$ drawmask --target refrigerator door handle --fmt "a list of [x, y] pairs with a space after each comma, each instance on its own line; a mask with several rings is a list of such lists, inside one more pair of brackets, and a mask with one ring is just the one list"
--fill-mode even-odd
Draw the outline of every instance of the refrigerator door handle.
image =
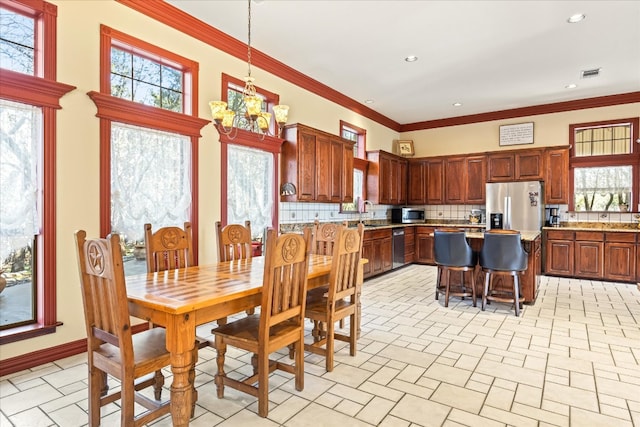
[[506, 229], [511, 229], [511, 212], [512, 214], [511, 207], [511, 197], [507, 196], [504, 200], [504, 207], [505, 211], [504, 218], [504, 223], [503, 228]]

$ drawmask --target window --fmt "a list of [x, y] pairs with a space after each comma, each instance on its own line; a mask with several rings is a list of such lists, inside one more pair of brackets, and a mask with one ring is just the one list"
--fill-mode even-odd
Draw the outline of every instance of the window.
[[101, 119], [101, 235], [118, 232], [124, 240], [125, 274], [134, 274], [147, 271], [144, 259], [136, 258], [136, 247], [142, 245], [144, 238], [144, 223], [151, 223], [154, 229], [166, 226], [182, 226], [185, 221], [192, 221], [197, 263], [197, 144], [200, 130], [208, 121], [197, 118], [197, 95], [194, 90], [198, 69], [197, 63], [105, 26], [101, 26], [101, 69], [100, 92], [90, 92], [89, 95], [98, 107], [98, 115]]
[[[262, 239], [266, 227], [278, 227], [278, 194], [277, 189], [278, 157], [282, 140], [268, 136], [262, 136], [252, 132], [240, 130], [233, 139], [221, 133], [220, 137], [223, 169], [221, 178], [222, 186], [221, 190], [222, 224], [243, 223], [247, 220], [251, 221], [252, 238], [257, 241]], [[236, 112], [239, 117], [238, 124], [239, 130], [248, 127], [244, 114], [242, 95], [244, 84], [241, 80], [222, 74], [223, 101], [227, 102], [228, 108]], [[262, 106], [263, 111], [268, 111], [280, 101], [278, 95], [257, 87], [257, 94], [264, 100]]]
[[0, 85], [3, 89], [0, 101], [0, 227], [0, 266], [9, 282], [0, 301], [0, 345], [54, 332], [59, 324], [56, 311], [56, 265], [55, 204], [56, 192], [54, 175], [55, 165], [56, 135], [55, 130], [56, 110], [60, 108], [59, 99], [75, 87], [56, 82], [56, 65], [55, 50], [47, 48], [56, 45], [56, 6], [40, 0], [3, 0], [0, 5]]
[[0, 64], [2, 64], [2, 68], [31, 75], [34, 75], [35, 69], [35, 38], [36, 34], [35, 29], [35, 20], [33, 16], [27, 16], [10, 9], [0, 8]]
[[366, 162], [358, 161], [358, 159], [366, 159], [366, 130], [352, 125], [340, 120], [340, 134], [343, 138], [354, 142], [354, 174], [353, 181], [354, 189], [353, 193], [354, 197], [353, 202], [349, 203], [342, 203], [340, 207], [340, 212], [344, 213], [361, 212], [364, 208], [363, 203], [365, 199], [364, 188], [365, 190], [365, 182]]
[[366, 130], [355, 126], [340, 120], [340, 135], [344, 138], [355, 142], [354, 147], [354, 158], [366, 159]]
[[571, 209], [577, 211], [620, 211], [625, 212], [638, 204], [640, 161], [640, 151], [636, 142], [638, 138], [638, 118], [602, 122], [570, 125], [571, 160], [571, 177], [574, 193]]

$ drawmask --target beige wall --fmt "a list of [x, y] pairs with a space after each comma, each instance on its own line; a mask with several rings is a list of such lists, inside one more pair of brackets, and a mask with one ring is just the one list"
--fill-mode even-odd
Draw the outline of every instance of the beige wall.
[[[498, 151], [502, 149], [522, 149], [549, 146], [567, 145], [569, 141], [569, 124], [635, 117], [640, 116], [640, 103], [609, 107], [595, 108], [560, 113], [540, 115], [466, 125], [441, 128], [403, 133], [400, 138], [414, 141], [415, 152], [417, 157], [492, 151]], [[499, 125], [534, 122], [534, 144], [499, 147]]]
[[[99, 90], [99, 25], [103, 24], [196, 61], [200, 63], [199, 96], [199, 116], [208, 119], [208, 101], [220, 98], [221, 72], [241, 78], [246, 74], [246, 62], [234, 58], [139, 14], [111, 0], [81, 1], [49, 0], [58, 6], [58, 81], [78, 87], [62, 98], [57, 125], [57, 262], [57, 319], [65, 324], [54, 334], [1, 346], [0, 357], [6, 359], [84, 338], [85, 331], [73, 236], [74, 231], [81, 228], [87, 230], [89, 236], [97, 236], [99, 229], [99, 120], [95, 117], [96, 107], [85, 93]], [[340, 119], [367, 130], [369, 150], [382, 149], [391, 151], [392, 141], [401, 137], [396, 132], [284, 81], [259, 69], [252, 72], [258, 85], [279, 94], [282, 102], [291, 105], [290, 123], [299, 122], [332, 133], [338, 133]], [[199, 147], [199, 203], [199, 254], [201, 263], [215, 262], [214, 222], [220, 217], [220, 150], [217, 133], [211, 124], [203, 127]], [[425, 156], [497, 149], [498, 122], [406, 133], [400, 138], [415, 140], [417, 156]], [[504, 123], [535, 121], [535, 145], [561, 145], [567, 142], [567, 127], [570, 123], [640, 115], [640, 105], [626, 106], [512, 120]]]

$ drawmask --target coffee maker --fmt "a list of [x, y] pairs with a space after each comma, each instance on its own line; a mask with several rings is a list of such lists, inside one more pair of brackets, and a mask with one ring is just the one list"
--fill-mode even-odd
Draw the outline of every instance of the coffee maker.
[[553, 227], [559, 227], [560, 225], [560, 218], [558, 210], [558, 208], [549, 208], [549, 225]]

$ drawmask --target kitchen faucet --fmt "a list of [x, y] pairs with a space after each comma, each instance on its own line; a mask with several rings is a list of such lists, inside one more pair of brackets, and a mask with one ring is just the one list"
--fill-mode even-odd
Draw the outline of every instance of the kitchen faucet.
[[368, 205], [372, 207], [370, 208], [373, 208], [373, 204], [368, 200], [364, 200], [363, 204], [363, 208], [360, 210], [359, 208], [359, 222], [361, 223], [365, 222], [363, 220], [363, 213], [366, 213], [366, 206]]

